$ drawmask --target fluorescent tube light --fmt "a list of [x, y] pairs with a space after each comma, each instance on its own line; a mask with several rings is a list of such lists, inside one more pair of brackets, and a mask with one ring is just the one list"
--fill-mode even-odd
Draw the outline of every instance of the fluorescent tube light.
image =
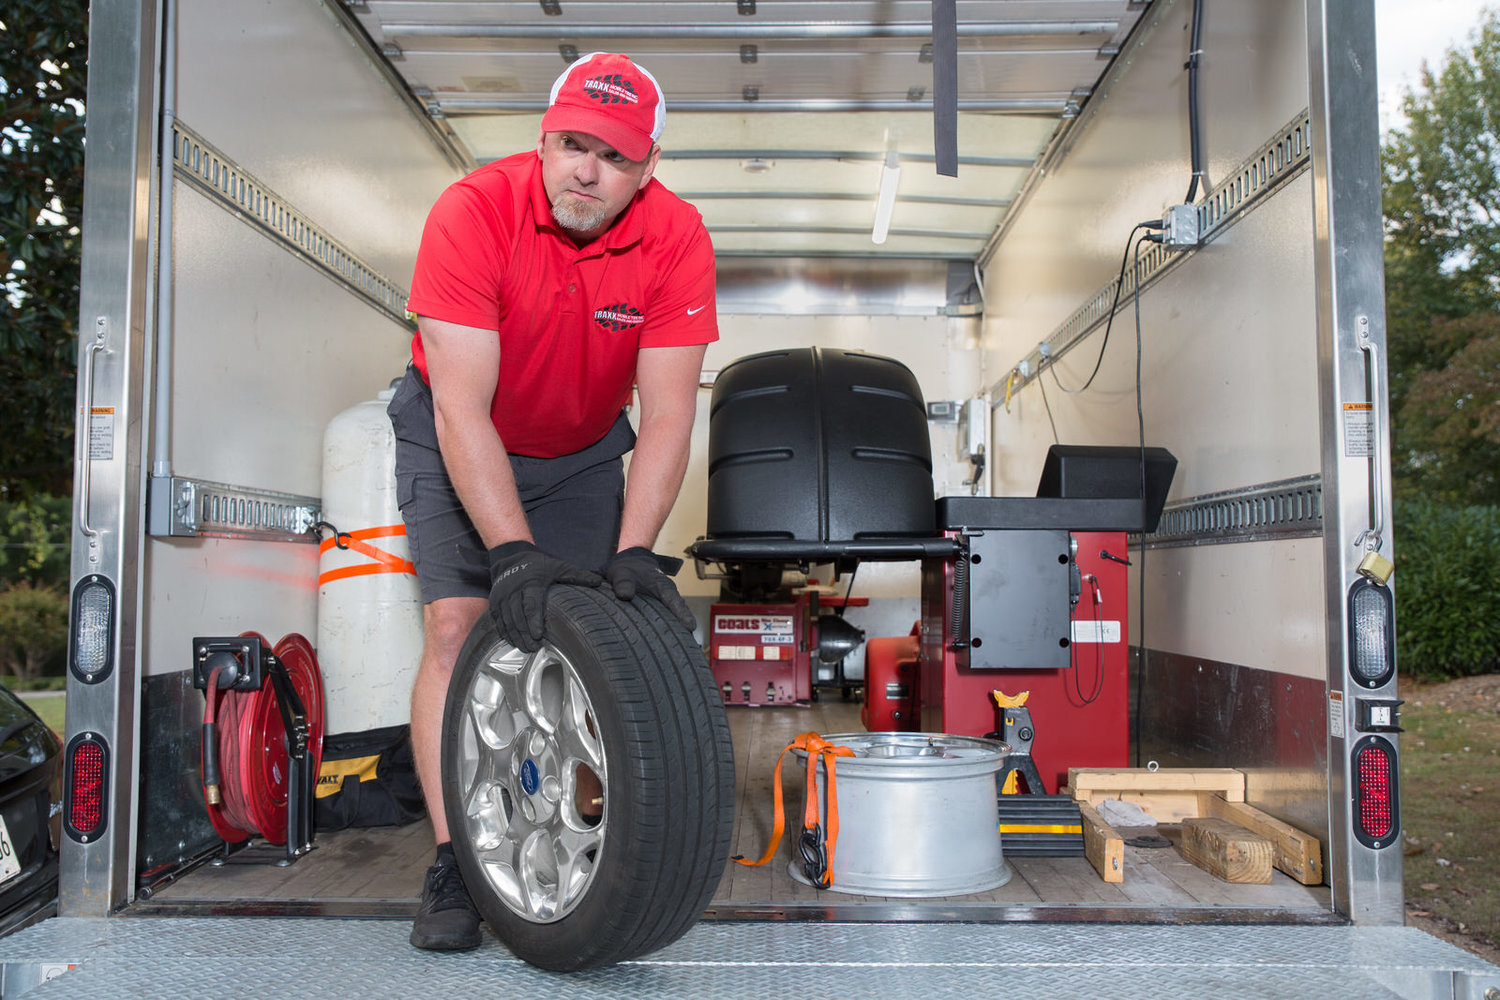
[[900, 173], [898, 154], [891, 150], [887, 155], [882, 171], [875, 211], [875, 217], [871, 238], [873, 243], [879, 245], [885, 242], [889, 231]]

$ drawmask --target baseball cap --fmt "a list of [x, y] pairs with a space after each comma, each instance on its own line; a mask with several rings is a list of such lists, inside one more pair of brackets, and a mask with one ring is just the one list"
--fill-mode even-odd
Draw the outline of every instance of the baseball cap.
[[598, 137], [631, 160], [644, 160], [660, 134], [664, 123], [665, 103], [658, 84], [652, 75], [623, 54], [593, 52], [576, 60], [553, 84], [541, 127], [544, 132], [575, 131]]

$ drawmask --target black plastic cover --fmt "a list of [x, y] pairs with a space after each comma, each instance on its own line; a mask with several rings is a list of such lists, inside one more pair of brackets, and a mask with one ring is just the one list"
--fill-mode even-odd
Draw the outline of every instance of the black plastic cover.
[[929, 537], [935, 534], [931, 456], [925, 404], [917, 379], [904, 365], [888, 357], [841, 349], [807, 348], [769, 352], [740, 359], [723, 368], [715, 383], [710, 414], [707, 532], [710, 539], [753, 539], [827, 543], [836, 551], [840, 542], [877, 539]]

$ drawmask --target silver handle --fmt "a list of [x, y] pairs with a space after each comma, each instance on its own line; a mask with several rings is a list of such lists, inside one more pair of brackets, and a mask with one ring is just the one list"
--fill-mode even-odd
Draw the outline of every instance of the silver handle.
[[1367, 356], [1369, 392], [1371, 406], [1370, 419], [1370, 443], [1373, 470], [1371, 527], [1363, 531], [1355, 539], [1355, 545], [1363, 545], [1367, 551], [1379, 551], [1383, 542], [1384, 516], [1383, 484], [1390, 474], [1388, 450], [1381, 447], [1379, 436], [1379, 412], [1380, 400], [1385, 399], [1385, 385], [1381, 375], [1376, 346], [1372, 339], [1369, 317], [1362, 315], [1357, 318], [1357, 346]]
[[89, 345], [83, 368], [82, 415], [77, 440], [81, 455], [81, 463], [78, 487], [81, 495], [79, 507], [79, 530], [89, 541], [90, 561], [98, 561], [98, 550], [100, 531], [90, 525], [90, 478], [91, 466], [94, 365], [98, 354], [106, 349], [107, 317], [96, 317], [94, 341]]

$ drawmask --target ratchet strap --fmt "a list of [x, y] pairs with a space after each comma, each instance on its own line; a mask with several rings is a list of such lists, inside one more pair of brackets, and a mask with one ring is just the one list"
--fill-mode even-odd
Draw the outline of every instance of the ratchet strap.
[[[731, 858], [738, 864], [753, 867], [767, 864], [776, 854], [785, 828], [781, 774], [782, 762], [788, 750], [801, 749], [807, 754], [807, 770], [803, 826], [797, 845], [802, 861], [802, 870], [813, 884], [825, 888], [833, 883], [832, 867], [839, 828], [836, 791], [835, 758], [855, 756], [849, 747], [833, 745], [814, 732], [799, 734], [778, 756], [773, 777], [774, 799], [774, 822], [770, 843], [759, 860], [749, 861], [742, 855]], [[820, 816], [817, 780], [818, 762], [823, 760], [827, 778], [827, 835], [819, 822]]]

